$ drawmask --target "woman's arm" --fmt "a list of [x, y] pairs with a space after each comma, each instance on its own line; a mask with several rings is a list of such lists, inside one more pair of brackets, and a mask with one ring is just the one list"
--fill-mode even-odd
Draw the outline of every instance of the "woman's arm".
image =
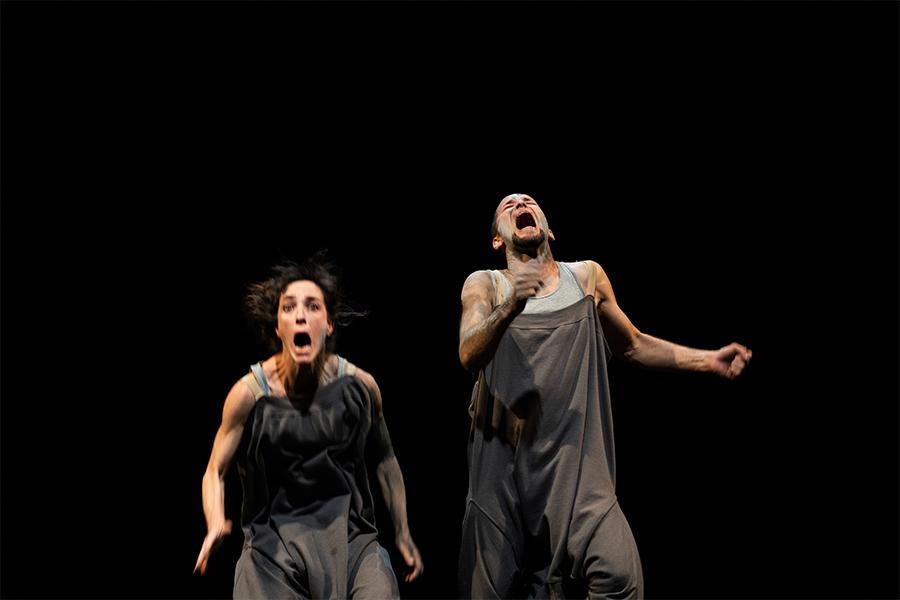
[[372, 376], [358, 368], [355, 375], [368, 389], [375, 406], [373, 426], [370, 435], [370, 442], [376, 463], [376, 474], [380, 488], [394, 525], [396, 546], [410, 570], [405, 577], [406, 583], [416, 579], [424, 570], [423, 562], [419, 551], [411, 537], [407, 518], [405, 486], [399, 464], [394, 453], [385, 420], [381, 410], [382, 406], [380, 389]]
[[202, 502], [208, 530], [197, 559], [194, 572], [205, 573], [210, 553], [220, 545], [225, 536], [231, 534], [232, 522], [225, 518], [224, 491], [224, 477], [231, 463], [242, 436], [244, 424], [255, 403], [254, 395], [243, 381], [238, 381], [232, 388], [226, 399], [223, 411], [222, 422], [216, 434], [209, 462], [202, 481]]

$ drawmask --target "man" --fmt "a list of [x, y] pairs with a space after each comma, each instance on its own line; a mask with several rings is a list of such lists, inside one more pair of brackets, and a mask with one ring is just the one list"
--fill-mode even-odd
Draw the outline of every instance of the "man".
[[734, 343], [717, 350], [701, 350], [678, 345], [640, 332], [617, 304], [610, 281], [600, 265], [592, 261], [565, 263], [555, 262], [548, 243], [555, 238], [536, 200], [521, 193], [505, 197], [496, 208], [492, 233], [494, 249], [506, 253], [506, 270], [472, 272], [463, 286], [459, 354], [463, 366], [478, 376], [470, 409], [472, 420], [469, 448], [469, 487], [460, 554], [460, 591], [463, 597], [546, 597], [639, 598], [643, 596], [640, 559], [629, 527], [616, 501], [614, 448], [606, 363], [610, 352], [643, 367], [710, 372], [729, 379], [739, 376], [753, 354], [744, 346]]

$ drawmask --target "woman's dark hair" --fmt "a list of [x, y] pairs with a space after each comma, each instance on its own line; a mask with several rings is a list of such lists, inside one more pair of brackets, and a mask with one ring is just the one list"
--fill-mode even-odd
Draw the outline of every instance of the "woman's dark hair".
[[[247, 316], [256, 327], [261, 339], [274, 351], [280, 350], [280, 341], [276, 334], [277, 318], [280, 297], [292, 282], [300, 280], [312, 281], [322, 290], [329, 320], [336, 326], [345, 326], [355, 317], [366, 314], [354, 310], [345, 303], [339, 285], [339, 268], [325, 259], [325, 251], [320, 251], [301, 262], [286, 261], [272, 267], [270, 278], [249, 285], [244, 304]], [[335, 335], [331, 335], [325, 347], [329, 352], [333, 351]]]

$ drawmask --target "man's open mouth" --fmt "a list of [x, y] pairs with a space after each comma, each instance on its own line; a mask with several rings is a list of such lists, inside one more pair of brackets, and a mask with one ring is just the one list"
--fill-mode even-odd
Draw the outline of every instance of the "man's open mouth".
[[298, 347], [306, 346], [311, 344], [311, 338], [308, 333], [303, 332], [299, 332], [294, 335], [294, 345]]
[[530, 226], [532, 227], [536, 227], [536, 223], [533, 216], [530, 212], [524, 211], [517, 216], [515, 223], [517, 229], [523, 229]]

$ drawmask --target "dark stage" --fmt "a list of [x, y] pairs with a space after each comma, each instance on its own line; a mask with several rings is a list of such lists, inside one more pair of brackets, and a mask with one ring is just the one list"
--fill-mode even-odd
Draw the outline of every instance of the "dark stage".
[[[282, 258], [300, 259], [323, 247], [340, 266], [354, 306], [370, 312], [338, 336], [338, 352], [375, 375], [384, 394], [385, 413], [407, 486], [410, 525], [427, 567], [419, 581], [400, 587], [404, 598], [453, 598], [466, 483], [467, 408], [473, 381], [457, 357], [461, 286], [469, 272], [502, 266], [490, 247], [490, 216], [502, 196], [518, 191], [533, 195], [547, 212], [558, 260], [596, 259], [610, 275], [619, 303], [640, 330], [684, 344], [713, 349], [735, 340], [753, 348], [753, 363], [735, 383], [699, 375], [642, 371], [614, 359], [611, 369], [620, 501], [641, 551], [648, 598], [898, 598], [898, 3], [169, 3], [4, 3], [0, 4], [2, 119], [2, 466], [0, 470], [0, 595], [6, 598], [229, 598], [240, 533], [216, 553], [206, 578], [191, 574], [205, 531], [199, 488], [226, 393], [251, 363], [267, 356], [240, 311], [244, 289]], [[232, 471], [226, 494], [227, 515], [238, 520], [240, 484]], [[389, 530], [387, 513], [379, 506], [382, 532]]]

